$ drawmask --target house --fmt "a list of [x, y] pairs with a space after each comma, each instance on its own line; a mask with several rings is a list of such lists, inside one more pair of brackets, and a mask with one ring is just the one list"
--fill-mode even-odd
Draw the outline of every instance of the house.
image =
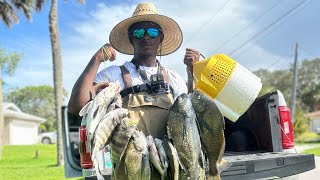
[[310, 130], [318, 134], [320, 134], [320, 110], [318, 110], [307, 114], [305, 114], [305, 118], [306, 117], [310, 118]]
[[29, 144], [33, 144], [38, 143], [38, 132], [39, 126], [43, 121], [44, 123], [45, 119], [32, 115], [22, 112], [15, 104], [11, 103], [3, 103], [4, 122], [4, 126], [3, 139], [4, 144], [17, 145]]

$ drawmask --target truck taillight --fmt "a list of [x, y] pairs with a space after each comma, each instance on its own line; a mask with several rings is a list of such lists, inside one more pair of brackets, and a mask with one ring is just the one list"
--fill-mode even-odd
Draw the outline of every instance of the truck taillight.
[[83, 125], [79, 128], [79, 137], [80, 141], [79, 143], [80, 159], [81, 167], [84, 169], [88, 169], [93, 168], [93, 163], [91, 159], [91, 155], [89, 150], [87, 148], [87, 142], [86, 131], [86, 127], [87, 126]]
[[279, 109], [280, 121], [281, 127], [282, 141], [282, 145], [283, 149], [287, 149], [295, 147], [294, 146], [294, 134], [293, 127], [290, 114], [290, 108], [286, 106], [280, 106]]

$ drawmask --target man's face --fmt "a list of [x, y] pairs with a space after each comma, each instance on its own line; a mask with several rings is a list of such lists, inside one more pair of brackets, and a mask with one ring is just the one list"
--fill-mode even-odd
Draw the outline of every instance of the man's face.
[[151, 22], [143, 21], [145, 22], [140, 22], [136, 23], [131, 26], [129, 31], [132, 44], [133, 45], [135, 54], [138, 54], [146, 56], [152, 55], [156, 55], [157, 54], [157, 50], [163, 38], [163, 34], [161, 29], [159, 25], [155, 23]]

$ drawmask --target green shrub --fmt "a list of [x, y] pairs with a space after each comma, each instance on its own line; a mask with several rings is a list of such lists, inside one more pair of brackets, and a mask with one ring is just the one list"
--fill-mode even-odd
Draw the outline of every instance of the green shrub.
[[307, 131], [301, 134], [295, 135], [295, 142], [300, 143], [311, 143], [320, 142], [320, 136], [315, 133], [310, 131]]

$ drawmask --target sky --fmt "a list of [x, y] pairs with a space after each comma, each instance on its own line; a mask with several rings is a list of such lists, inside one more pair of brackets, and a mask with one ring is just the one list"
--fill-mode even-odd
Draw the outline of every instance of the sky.
[[[196, 49], [206, 57], [222, 53], [227, 55], [249, 70], [253, 71], [262, 68], [271, 70], [288, 68], [294, 60], [294, 49], [297, 42], [299, 51], [298, 59], [300, 63], [306, 59], [312, 59], [320, 56], [320, 31], [319, 14], [320, 1], [312, 0], [263, 0], [259, 1], [251, 0], [195, 0], [149, 0], [156, 5], [158, 13], [173, 18], [180, 26], [183, 33], [183, 43], [178, 51], [170, 55], [161, 57], [161, 65], [175, 70], [187, 81], [187, 76], [183, 59], [186, 48]], [[119, 22], [132, 16], [137, 3], [146, 1], [132, 0], [87, 0], [85, 5], [80, 5], [74, 0], [70, 0], [67, 2], [59, 1], [58, 8], [58, 21], [63, 67], [63, 86], [70, 94], [74, 84], [95, 52], [109, 40], [109, 34], [114, 26]], [[31, 21], [26, 20], [22, 13], [19, 13], [20, 22], [8, 28], [0, 21], [0, 47], [5, 48], [7, 52], [15, 52], [22, 53], [23, 57], [17, 67], [14, 76], [10, 77], [3, 73], [3, 78], [5, 82], [4, 89], [6, 91], [27, 86], [48, 85], [53, 85], [52, 60], [51, 48], [48, 24], [48, 15], [51, 1], [47, 1], [41, 12], [35, 12]], [[117, 61], [102, 63], [99, 70], [110, 65], [120, 65], [131, 60], [132, 56], [117, 53]], [[64, 100], [65, 105], [69, 98]]]

